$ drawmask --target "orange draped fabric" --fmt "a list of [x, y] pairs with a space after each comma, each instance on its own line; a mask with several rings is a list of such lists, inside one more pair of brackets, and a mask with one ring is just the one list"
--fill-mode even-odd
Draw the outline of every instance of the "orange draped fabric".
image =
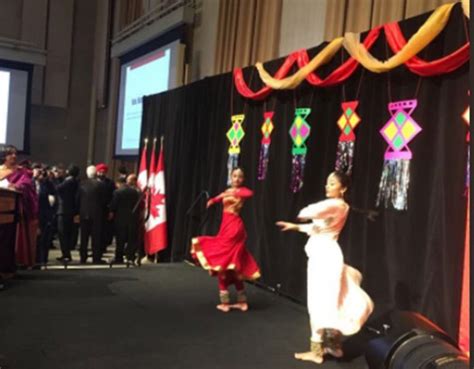
[[[349, 58], [346, 62], [329, 74], [326, 78], [322, 79], [314, 72], [310, 73], [306, 78], [307, 82], [314, 86], [323, 87], [332, 86], [343, 82], [353, 74], [359, 64], [354, 58]], [[274, 90], [270, 87], [266, 86], [255, 92], [251, 90], [244, 80], [242, 68], [235, 68], [233, 73], [235, 86], [239, 93], [244, 97], [256, 100], [260, 100], [265, 98]], [[276, 73], [273, 78], [278, 79], [282, 79], [286, 77], [292, 66], [296, 63], [300, 69], [305, 67], [310, 61], [306, 50], [303, 49], [290, 54]], [[370, 31], [362, 44], [369, 50], [378, 38], [382, 27], [378, 27]]]
[[[241, 95], [247, 98], [258, 100], [266, 98], [273, 89], [293, 89], [304, 79], [313, 86], [322, 87], [331, 86], [345, 81], [356, 69], [359, 64], [372, 71], [378, 73], [385, 72], [400, 65], [405, 64], [408, 69], [419, 76], [433, 76], [452, 72], [469, 61], [469, 54], [470, 42], [466, 43], [450, 54], [432, 61], [426, 61], [415, 55], [443, 30], [455, 4], [444, 4], [436, 9], [420, 29], [407, 41], [404, 37], [397, 22], [393, 22], [383, 26], [387, 41], [395, 55], [388, 60], [383, 62], [378, 60], [369, 53], [370, 48], [379, 36], [381, 27], [375, 28], [369, 32], [363, 44], [359, 43], [357, 34], [347, 33], [344, 38], [344, 46], [352, 57], [324, 79], [319, 78], [316, 73], [317, 68], [329, 60], [313, 64], [315, 68], [302, 78], [293, 78], [304, 69], [308, 69], [308, 64], [313, 63], [318, 58], [323, 58], [321, 54], [328, 54], [327, 48], [338, 40], [335, 39], [310, 61], [305, 49], [291, 53], [277, 72], [272, 78], [259, 62], [257, 66], [260, 77], [265, 82], [266, 86], [255, 92], [251, 90], [244, 80], [241, 67], [234, 69], [234, 83], [236, 88]], [[296, 61], [299, 69], [293, 76], [287, 77], [288, 73]], [[330, 58], [334, 50], [335, 46], [331, 47]], [[282, 81], [283, 79], [291, 80], [294, 82]], [[466, 13], [466, 7], [463, 2], [464, 9]]]
[[[465, 63], [469, 61], [470, 43], [468, 42], [450, 54], [438, 59], [431, 61], [426, 61], [416, 56], [415, 56], [408, 60], [405, 64], [410, 71], [421, 76], [431, 76], [448, 73], [454, 71]], [[386, 35], [387, 41], [390, 47], [394, 53], [398, 53], [407, 43], [407, 42], [403, 35], [397, 22], [395, 22], [384, 25], [384, 31]]]

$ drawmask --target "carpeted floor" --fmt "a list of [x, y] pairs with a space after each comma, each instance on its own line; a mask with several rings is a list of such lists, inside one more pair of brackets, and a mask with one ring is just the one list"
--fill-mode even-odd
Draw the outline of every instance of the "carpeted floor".
[[365, 359], [354, 350], [352, 359], [344, 361], [329, 360], [320, 366], [293, 360], [293, 352], [308, 349], [309, 326], [306, 308], [253, 285], [246, 285], [251, 308], [246, 314], [236, 310], [226, 314], [216, 310], [217, 296], [217, 281], [202, 270], [185, 264], [159, 264], [138, 268], [126, 269], [58, 270], [21, 272], [18, 278], [11, 282], [8, 289], [0, 293], [0, 368], [5, 369], [96, 369], [113, 368], [220, 369], [299, 369], [311, 368], [334, 369], [366, 369]]

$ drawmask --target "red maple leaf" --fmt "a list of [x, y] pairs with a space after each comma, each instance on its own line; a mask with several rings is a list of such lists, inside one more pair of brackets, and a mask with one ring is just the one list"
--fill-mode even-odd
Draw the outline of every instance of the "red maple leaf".
[[158, 218], [159, 216], [159, 206], [163, 204], [164, 204], [165, 196], [165, 195], [161, 193], [157, 193], [153, 195], [152, 196], [151, 205], [151, 209], [150, 210], [151, 214], [154, 218]]

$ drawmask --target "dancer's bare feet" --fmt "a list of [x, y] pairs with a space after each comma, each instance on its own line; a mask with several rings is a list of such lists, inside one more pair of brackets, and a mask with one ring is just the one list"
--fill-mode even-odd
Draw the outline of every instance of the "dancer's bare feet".
[[323, 356], [316, 353], [312, 351], [308, 351], [308, 352], [299, 353], [295, 353], [294, 357], [299, 360], [308, 361], [314, 362], [314, 363], [318, 364], [322, 364], [323, 362]]
[[228, 312], [230, 311], [230, 307], [229, 304], [220, 304], [216, 306], [217, 309], [223, 312]]
[[248, 309], [248, 304], [245, 302], [238, 302], [240, 303], [236, 303], [231, 306], [234, 308], [239, 309], [244, 312], [246, 312]]

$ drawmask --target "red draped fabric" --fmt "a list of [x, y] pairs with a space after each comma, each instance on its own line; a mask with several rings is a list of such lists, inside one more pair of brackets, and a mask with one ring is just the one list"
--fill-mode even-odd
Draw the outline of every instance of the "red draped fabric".
[[[426, 61], [416, 56], [408, 60], [405, 64], [409, 70], [418, 75], [428, 77], [448, 73], [454, 71], [465, 63], [469, 61], [470, 55], [470, 43], [468, 42], [450, 54], [438, 59], [431, 61]], [[346, 62], [329, 74], [326, 78], [322, 79], [314, 72], [309, 74], [306, 78], [307, 82], [314, 86], [321, 87], [326, 87], [335, 85], [343, 82], [349, 78], [354, 72], [359, 64], [354, 58], [350, 57]], [[244, 97], [256, 100], [261, 100], [267, 97], [272, 91], [271, 87], [266, 86], [255, 92], [251, 90], [244, 80], [242, 68], [234, 68], [234, 83], [239, 93]], [[272, 78], [279, 79], [285, 78], [296, 61], [299, 68], [306, 66], [310, 61], [306, 50], [305, 49], [290, 54], [276, 73]], [[385, 25], [383, 27], [388, 43], [393, 52], [397, 53], [404, 48], [407, 43], [397, 22], [393, 22]], [[378, 27], [371, 30], [367, 35], [363, 44], [368, 51], [378, 38], [382, 27]]]
[[[248, 86], [244, 80], [242, 68], [235, 68], [233, 72], [235, 86], [241, 95], [248, 98], [256, 100], [260, 100], [265, 98], [271, 93], [272, 89], [267, 86], [263, 88], [256, 92], [252, 91]], [[275, 75], [274, 78], [280, 79], [285, 77], [295, 62], [298, 56], [298, 52], [292, 52], [286, 59]]]
[[[441, 58], [431, 61], [426, 61], [416, 56], [408, 60], [405, 64], [409, 70], [418, 75], [423, 76], [431, 76], [448, 73], [458, 68], [469, 60], [470, 47], [470, 43], [468, 42], [452, 53]], [[384, 25], [384, 31], [386, 35], [387, 41], [390, 47], [394, 53], [398, 53], [407, 43], [397, 22], [395, 22]]]
[[[327, 77], [322, 79], [314, 73], [310, 73], [306, 78], [309, 83], [315, 86], [324, 87], [335, 85], [341, 83], [351, 76], [359, 64], [354, 58], [351, 57]], [[244, 97], [256, 100], [260, 100], [265, 98], [271, 93], [272, 89], [267, 86], [255, 92], [250, 89], [244, 79], [242, 68], [235, 68], [233, 73], [235, 86], [239, 93]], [[296, 61], [300, 69], [309, 63], [309, 57], [305, 49], [291, 53], [273, 77], [279, 79], [285, 78], [291, 68]], [[377, 27], [370, 31], [362, 44], [369, 50], [379, 36], [381, 27]]]

